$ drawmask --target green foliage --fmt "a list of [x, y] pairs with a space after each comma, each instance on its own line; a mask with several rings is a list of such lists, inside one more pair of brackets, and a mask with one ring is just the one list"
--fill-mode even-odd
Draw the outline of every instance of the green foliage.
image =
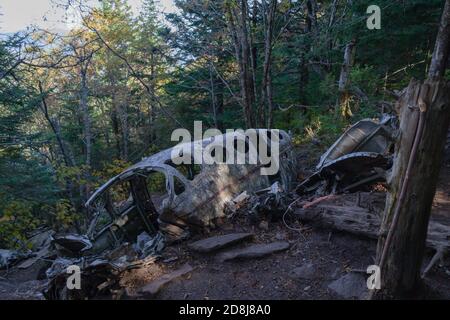
[[29, 249], [30, 247], [27, 241], [27, 232], [32, 230], [39, 225], [39, 220], [34, 217], [32, 210], [33, 204], [25, 201], [11, 201], [2, 206], [2, 214], [0, 218], [0, 247], [14, 248], [19, 249]]
[[166, 190], [166, 179], [164, 174], [160, 172], [154, 172], [149, 175], [147, 179], [147, 183], [148, 189], [150, 192], [160, 194], [165, 192]]
[[377, 94], [377, 90], [383, 85], [382, 80], [376, 72], [373, 66], [366, 66], [356, 65], [351, 69], [350, 75], [351, 83], [361, 89], [364, 93], [370, 97], [375, 97]]
[[57, 202], [55, 206], [55, 217], [54, 226], [56, 230], [61, 229], [68, 230], [75, 222], [79, 217], [77, 214], [75, 209], [71, 203], [66, 199], [62, 199]]

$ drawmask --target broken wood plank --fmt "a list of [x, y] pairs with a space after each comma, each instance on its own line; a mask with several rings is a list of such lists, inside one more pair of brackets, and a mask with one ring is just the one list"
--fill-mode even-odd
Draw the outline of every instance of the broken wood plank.
[[249, 239], [253, 238], [253, 234], [249, 233], [234, 233], [220, 236], [216, 236], [200, 240], [192, 243], [187, 246], [194, 251], [203, 253], [207, 253], [211, 252], [216, 251], [225, 247], [233, 245]]

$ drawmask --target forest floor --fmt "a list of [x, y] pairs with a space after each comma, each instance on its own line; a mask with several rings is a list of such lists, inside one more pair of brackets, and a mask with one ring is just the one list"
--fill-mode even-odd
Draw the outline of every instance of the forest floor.
[[[170, 282], [155, 295], [152, 299], [234, 299], [238, 300], [257, 299], [363, 299], [366, 295], [364, 272], [369, 265], [373, 264], [376, 250], [376, 241], [367, 239], [344, 233], [312, 227], [306, 224], [300, 225], [302, 232], [289, 230], [282, 221], [270, 223], [262, 228], [242, 220], [229, 222], [205, 235], [197, 235], [187, 241], [166, 247], [161, 260], [144, 268], [132, 270], [122, 278], [121, 282], [128, 287], [128, 297], [138, 299], [143, 297], [134, 296], [135, 289], [174, 270], [187, 263], [195, 269], [187, 275]], [[188, 248], [189, 243], [207, 237], [236, 232], [249, 232], [254, 234], [253, 243], [268, 243], [276, 241], [287, 241], [290, 245], [288, 250], [259, 259], [254, 259], [220, 262], [217, 258], [217, 253], [198, 254]], [[39, 291], [45, 283], [43, 279], [43, 265], [38, 263], [25, 270], [12, 269], [0, 272], [0, 299], [43, 299]], [[430, 271], [425, 280], [426, 288], [417, 294], [420, 299], [450, 299], [450, 262], [448, 258], [438, 264]], [[450, 225], [450, 149], [447, 153], [441, 173], [433, 207], [433, 218]], [[332, 289], [333, 281], [335, 286], [347, 287], [348, 291], [339, 293]], [[431, 256], [427, 255], [425, 262], [429, 261]], [[242, 243], [236, 247], [249, 245]]]

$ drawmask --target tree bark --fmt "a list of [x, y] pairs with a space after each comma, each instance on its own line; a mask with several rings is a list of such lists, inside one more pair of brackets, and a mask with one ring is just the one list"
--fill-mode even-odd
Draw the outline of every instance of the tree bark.
[[63, 157], [64, 162], [67, 167], [73, 165], [71, 162], [65, 147], [64, 144], [63, 138], [62, 138], [59, 130], [57, 130], [57, 127], [51, 118], [48, 111], [48, 107], [44, 94], [42, 84], [39, 80], [38, 86], [39, 88], [39, 92], [41, 96], [41, 108], [40, 108], [44, 115], [44, 116], [52, 129], [53, 132], [57, 140], [58, 145], [60, 150]]
[[83, 138], [85, 146], [85, 163], [87, 167], [91, 167], [92, 146], [91, 121], [88, 106], [88, 96], [89, 90], [88, 92], [87, 77], [87, 66], [81, 66], [80, 75], [81, 82], [80, 83], [80, 100], [79, 104], [82, 117], [83, 129]]
[[338, 87], [340, 97], [339, 98], [339, 102], [337, 107], [341, 109], [341, 112], [344, 117], [351, 116], [351, 111], [349, 103], [350, 96], [349, 91], [349, 87], [350, 81], [349, 77], [350, 75], [351, 69], [354, 63], [355, 50], [356, 48], [355, 46], [356, 40], [352, 40], [351, 42], [346, 45], [344, 53], [344, 60], [342, 65], [341, 70]]
[[218, 119], [217, 112], [216, 99], [214, 79], [213, 77], [212, 62], [210, 62], [209, 65], [210, 88], [211, 102], [212, 111], [213, 115], [214, 127], [218, 129]]
[[315, 1], [316, 0], [307, 0], [306, 4], [307, 10], [307, 20], [306, 18], [307, 24], [307, 29], [311, 31], [316, 30], [317, 26], [317, 5]]
[[246, 0], [241, 0], [239, 5], [234, 6], [228, 5], [228, 22], [232, 39], [234, 43], [235, 51], [235, 56], [239, 66], [239, 78], [241, 93], [243, 104], [243, 111], [247, 128], [255, 127], [255, 116], [253, 110], [255, 102], [255, 84], [252, 70], [251, 55], [251, 47], [249, 42], [249, 38], [247, 22], [248, 18], [248, 10]]
[[326, 61], [327, 65], [327, 72], [331, 73], [332, 69], [332, 58], [333, 44], [334, 42], [333, 37], [331, 33], [334, 26], [336, 15], [338, 4], [338, 0], [333, 0], [330, 10], [330, 19], [329, 17], [328, 27], [326, 31], [326, 37], [328, 44], [328, 49]]
[[[380, 231], [377, 253], [379, 264], [381, 270], [382, 288], [374, 292], [373, 297], [377, 299], [402, 298], [409, 297], [418, 286], [420, 278], [420, 269], [424, 252], [427, 229], [444, 147], [449, 121], [450, 95], [450, 86], [442, 81], [432, 81], [428, 80], [424, 84], [412, 80], [405, 94], [398, 103], [397, 107], [400, 111], [400, 137], [396, 144], [395, 161], [389, 180], [390, 187], [383, 220]], [[415, 158], [413, 163], [409, 165], [411, 156]], [[416, 132], [422, 132], [418, 140]], [[413, 146], [417, 144], [414, 151]]]
[[81, 114], [83, 126], [83, 140], [85, 147], [85, 165], [86, 167], [84, 175], [87, 181], [83, 187], [84, 191], [84, 197], [87, 201], [90, 195], [90, 185], [88, 181], [90, 180], [90, 173], [92, 153], [92, 140], [91, 123], [91, 119], [88, 106], [88, 95], [89, 91], [87, 81], [87, 72], [89, 60], [80, 66], [80, 93], [79, 91], [80, 98], [79, 103]]
[[445, 71], [446, 62], [448, 58], [449, 34], [450, 0], [446, 0], [429, 74], [429, 79], [422, 83], [413, 80], [396, 105], [399, 114], [400, 126], [400, 135], [396, 144], [395, 159], [389, 181], [390, 188], [378, 242], [377, 256], [378, 264], [381, 270], [381, 289], [372, 292], [372, 299], [409, 298], [420, 285], [420, 271], [422, 263], [432, 202], [434, 197], [450, 120], [450, 84], [441, 78]]
[[446, 0], [444, 7], [440, 25], [437, 37], [428, 75], [430, 79], [436, 79], [444, 76], [447, 65], [449, 55], [450, 45], [450, 0]]
[[[272, 80], [271, 76], [272, 66], [272, 44], [275, 15], [277, 2], [276, 0], [269, 0], [269, 4], [267, 6], [266, 0], [262, 0], [262, 11], [264, 23], [264, 53], [263, 76], [261, 88], [262, 93], [259, 110], [259, 121], [258, 125], [263, 126], [271, 127], [273, 122], [273, 103]], [[266, 120], [265, 104], [267, 104], [267, 124]]]

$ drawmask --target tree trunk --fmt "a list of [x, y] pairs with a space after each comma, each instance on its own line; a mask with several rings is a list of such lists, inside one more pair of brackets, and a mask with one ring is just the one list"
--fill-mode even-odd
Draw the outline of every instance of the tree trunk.
[[249, 41], [248, 28], [247, 24], [248, 14], [247, 4], [245, 0], [241, 0], [239, 8], [227, 6], [228, 22], [232, 39], [234, 43], [235, 51], [235, 56], [239, 66], [239, 78], [242, 100], [243, 110], [246, 126], [249, 128], [254, 127], [255, 123], [255, 116], [253, 110], [255, 99], [255, 87], [251, 61], [251, 49]]
[[[272, 65], [272, 44], [274, 23], [277, 1], [275, 0], [269, 0], [269, 4], [267, 6], [266, 0], [263, 0], [262, 11], [264, 23], [264, 53], [263, 76], [261, 88], [261, 92], [262, 90], [259, 112], [259, 121], [258, 125], [271, 127], [273, 120], [273, 103], [272, 98], [273, 98], [271, 73]], [[266, 113], [264, 107], [267, 102], [267, 124], [265, 117]]]
[[[300, 54], [300, 62], [298, 67], [299, 87], [298, 85], [299, 103], [301, 105], [305, 105], [307, 104], [306, 97], [306, 92], [305, 88], [308, 82], [309, 76], [308, 68], [307, 66], [306, 55], [304, 51], [303, 50]], [[306, 113], [306, 109], [301, 109], [303, 114], [305, 111]]]
[[[80, 101], [79, 103], [82, 116], [83, 130], [83, 140], [85, 147], [85, 161], [86, 171], [84, 175], [87, 181], [91, 180], [90, 179], [90, 172], [92, 153], [92, 141], [91, 124], [91, 120], [88, 107], [88, 95], [87, 72], [89, 62], [85, 62], [87, 63], [81, 65], [80, 76], [81, 80], [80, 87]], [[88, 181], [84, 186], [84, 198], [87, 200], [90, 194], [90, 186]]]
[[381, 289], [372, 292], [372, 299], [408, 298], [420, 284], [420, 271], [422, 263], [432, 202], [434, 197], [450, 120], [450, 84], [442, 80], [442, 76], [445, 72], [446, 61], [448, 57], [450, 12], [450, 0], [446, 0], [429, 74], [429, 79], [422, 83], [412, 80], [406, 91], [397, 104], [397, 109], [400, 115], [400, 135], [396, 145], [395, 160], [389, 181], [390, 189], [386, 204], [384, 218], [381, 226], [377, 252], [378, 264], [381, 270]]
[[248, 123], [248, 127], [255, 127], [255, 119], [253, 111], [255, 100], [255, 86], [253, 72], [251, 72], [252, 68], [251, 57], [251, 47], [249, 41], [249, 32], [247, 24], [248, 16], [247, 0], [241, 0], [241, 11], [239, 16], [240, 18], [240, 40], [242, 49], [241, 53], [242, 53], [244, 83], [244, 87], [245, 97], [244, 97], [246, 108], [247, 113], [246, 118]]
[[315, 1], [316, 0], [307, 0], [306, 4], [307, 10], [307, 20], [306, 18], [307, 24], [307, 29], [311, 31], [316, 30], [317, 26], [317, 5]]
[[[116, 148], [116, 156], [117, 158], [121, 158], [121, 143], [119, 125], [119, 121], [118, 117], [119, 117], [117, 110], [117, 106], [114, 106], [111, 113], [111, 120], [114, 137]], [[116, 99], [114, 94], [113, 97], [113, 105], [116, 105], [117, 102], [115, 101]]]
[[447, 65], [449, 55], [450, 45], [450, 1], [447, 0], [444, 7], [440, 25], [430, 66], [429, 73], [429, 78], [436, 79], [444, 76]]
[[85, 146], [85, 163], [88, 168], [91, 164], [92, 142], [91, 127], [91, 122], [88, 107], [88, 96], [87, 75], [87, 71], [83, 65], [80, 74], [81, 81], [80, 88], [80, 108], [82, 116], [83, 130], [83, 138]]
[[[389, 181], [390, 188], [388, 196], [378, 244], [378, 259], [381, 270], [382, 289], [374, 292], [374, 298], [406, 298], [416, 289], [420, 279], [420, 269], [424, 252], [427, 229], [432, 203], [434, 197], [449, 121], [450, 95], [450, 86], [442, 81], [427, 81], [423, 84], [412, 80], [405, 94], [396, 105], [400, 111], [400, 138], [397, 143], [394, 164]], [[389, 231], [392, 227], [391, 235], [389, 238]], [[414, 142], [418, 145], [413, 149]], [[413, 162], [409, 164], [412, 155]]]
[[[156, 135], [155, 126], [156, 121], [155, 112], [157, 103], [155, 102], [153, 97], [149, 97], [148, 115], [149, 119], [148, 124], [149, 122], [148, 135], [148, 144], [150, 145], [154, 143], [156, 139]], [[156, 66], [154, 54], [153, 49], [151, 52], [151, 64], [150, 68], [151, 74], [149, 86], [151, 91], [155, 94], [156, 94], [156, 87], [155, 89], [157, 75], [156, 72]]]
[[[316, 17], [315, 13], [313, 9], [313, 4], [308, 0], [305, 7], [306, 13], [306, 23], [304, 28], [304, 32], [306, 36], [299, 53], [300, 58], [299, 69], [299, 104], [306, 104], [306, 94], [305, 87], [308, 82], [309, 76], [308, 64], [309, 60], [309, 55], [311, 51], [312, 41], [311, 42], [312, 37], [313, 25], [316, 26]], [[301, 108], [302, 112], [307, 111]]]
[[[252, 24], [253, 31], [255, 31], [257, 28], [258, 16], [258, 2], [257, 0], [253, 0]], [[257, 48], [253, 40], [252, 42], [252, 56], [253, 72], [255, 73], [257, 69], [257, 52], [258, 54]]]
[[273, 127], [273, 121], [274, 123], [273, 114], [274, 107], [273, 104], [273, 95], [272, 76], [271, 71], [269, 71], [269, 73], [267, 83], [267, 93], [268, 107], [268, 111], [267, 128], [270, 129]]
[[[41, 83], [39, 80], [38, 86], [41, 97], [41, 109], [55, 136], [66, 167], [72, 167], [76, 166], [75, 160], [72, 153], [71, 154], [70, 148], [66, 148], [66, 143], [63, 139], [60, 128], [58, 122], [51, 118], [49, 113], [46, 99], [44, 95], [44, 91]], [[74, 190], [73, 183], [70, 179], [66, 179], [66, 190], [71, 203], [74, 208], [77, 208], [76, 203], [74, 195]], [[79, 227], [77, 222], [76, 226]], [[81, 177], [78, 178], [81, 179]]]
[[38, 87], [39, 85], [39, 92], [41, 96], [41, 108], [40, 108], [44, 115], [44, 116], [49, 124], [57, 140], [58, 145], [61, 153], [63, 157], [64, 162], [67, 167], [73, 165], [71, 162], [65, 147], [64, 142], [59, 130], [57, 130], [57, 127], [51, 118], [48, 111], [48, 107], [44, 94], [42, 84], [39, 80]]
[[341, 70], [338, 87], [339, 91], [339, 102], [337, 107], [341, 109], [341, 114], [345, 117], [351, 116], [350, 102], [350, 98], [349, 87], [350, 81], [349, 77], [350, 75], [351, 69], [354, 63], [355, 49], [355, 40], [353, 40], [345, 46], [344, 59]]
[[128, 114], [128, 105], [126, 104], [121, 108], [122, 112], [121, 119], [122, 125], [122, 129], [123, 149], [123, 154], [122, 158], [125, 162], [129, 160], [129, 135]]
[[[222, 131], [224, 131], [225, 130], [223, 121], [224, 105], [224, 93], [225, 87], [223, 82], [220, 78], [216, 73], [214, 78], [215, 80], [215, 90], [216, 102], [217, 124], [217, 128]], [[219, 61], [218, 66], [220, 67], [222, 64], [220, 60], [221, 59], [219, 56]]]
[[333, 37], [331, 33], [334, 26], [336, 15], [338, 4], [338, 0], [333, 0], [330, 10], [331, 10], [329, 19], [328, 26], [326, 33], [326, 38], [328, 43], [327, 62], [327, 72], [331, 73], [332, 69], [332, 60], [333, 42]]
[[214, 82], [212, 66], [212, 62], [211, 61], [209, 66], [210, 86], [211, 104], [213, 116], [214, 127], [218, 129], [218, 123], [217, 108], [216, 103], [215, 86]]

